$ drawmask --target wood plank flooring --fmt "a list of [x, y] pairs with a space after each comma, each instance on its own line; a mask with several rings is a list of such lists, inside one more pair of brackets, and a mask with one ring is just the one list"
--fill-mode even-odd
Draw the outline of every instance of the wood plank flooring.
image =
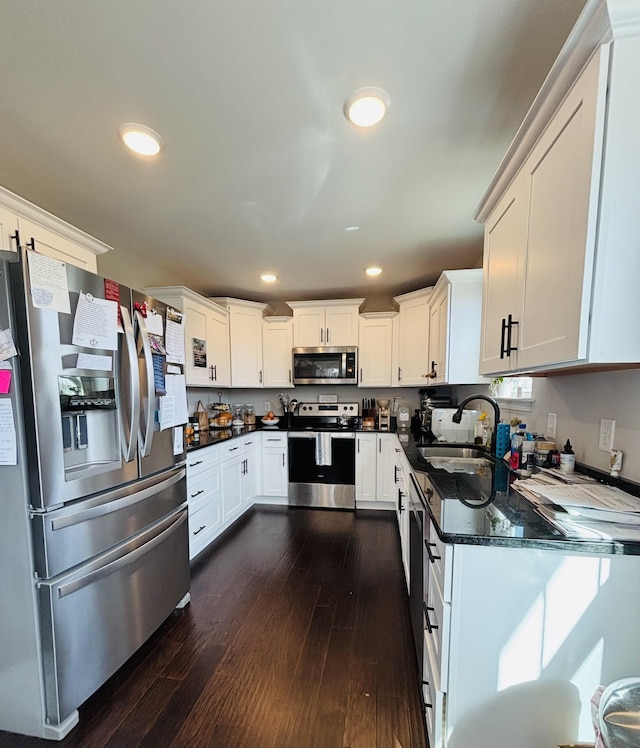
[[[249, 512], [192, 566], [191, 604], [182, 611], [175, 611], [138, 653], [80, 708], [80, 724], [58, 745], [69, 748], [424, 748], [426, 743], [417, 672], [395, 517], [392, 512], [352, 512], [259, 506]], [[0, 748], [57, 745], [52, 742], [0, 732]]]

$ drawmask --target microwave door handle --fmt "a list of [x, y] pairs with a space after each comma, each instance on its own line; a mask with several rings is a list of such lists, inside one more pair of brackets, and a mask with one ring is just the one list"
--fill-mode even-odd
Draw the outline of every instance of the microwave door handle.
[[[120, 413], [120, 426], [123, 455], [125, 462], [129, 462], [133, 460], [136, 454], [137, 438], [139, 427], [140, 397], [140, 385], [137, 373], [137, 357], [134, 332], [128, 309], [121, 304], [120, 308], [122, 324], [124, 333], [123, 337], [124, 341], [122, 353], [126, 352], [129, 369], [129, 381], [126, 386], [129, 387], [130, 411], [127, 415]], [[128, 417], [128, 440], [125, 432], [123, 420]], [[122, 381], [121, 386], [126, 385]]]
[[145, 321], [140, 312], [136, 311], [135, 315], [139, 332], [146, 373], [147, 396], [146, 413], [146, 422], [144, 430], [144, 434], [141, 434], [141, 456], [144, 457], [150, 455], [153, 438], [153, 413], [155, 397], [155, 390], [152, 354], [148, 331], [147, 332]]

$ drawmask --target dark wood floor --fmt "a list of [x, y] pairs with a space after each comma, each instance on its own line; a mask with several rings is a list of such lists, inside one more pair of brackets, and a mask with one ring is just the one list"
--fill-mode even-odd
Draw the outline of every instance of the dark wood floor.
[[[264, 507], [256, 507], [192, 567], [191, 606], [174, 613], [144, 647], [80, 709], [80, 724], [59, 744], [65, 748], [164, 748], [424, 748], [426, 742], [420, 702], [418, 679], [394, 513], [388, 512], [350, 512]], [[56, 743], [0, 732], [0, 747], [52, 746]]]

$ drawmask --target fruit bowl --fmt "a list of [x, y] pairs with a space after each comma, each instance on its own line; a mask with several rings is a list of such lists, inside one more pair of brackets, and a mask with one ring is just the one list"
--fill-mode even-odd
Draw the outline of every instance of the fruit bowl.
[[261, 421], [263, 425], [268, 427], [271, 426], [275, 426], [279, 423], [280, 419], [279, 417], [275, 417], [277, 418], [269, 419], [265, 418], [261, 418]]

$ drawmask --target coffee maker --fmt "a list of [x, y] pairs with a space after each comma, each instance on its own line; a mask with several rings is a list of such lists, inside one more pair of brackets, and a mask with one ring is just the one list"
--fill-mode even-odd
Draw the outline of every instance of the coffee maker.
[[434, 388], [419, 389], [421, 413], [420, 411], [420, 427], [422, 432], [428, 435], [432, 433], [431, 427], [432, 425], [432, 413], [435, 408], [443, 408], [452, 407], [453, 403], [452, 397], [439, 391]]
[[391, 427], [391, 422], [390, 399], [377, 399], [378, 413], [377, 411], [378, 419], [378, 429], [382, 431], [389, 431]]

